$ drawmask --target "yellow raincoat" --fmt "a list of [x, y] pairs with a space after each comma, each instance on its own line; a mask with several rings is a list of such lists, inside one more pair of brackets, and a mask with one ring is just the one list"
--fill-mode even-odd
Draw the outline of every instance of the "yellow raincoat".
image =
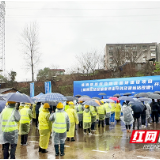
[[116, 120], [120, 120], [121, 111], [121, 107], [120, 103], [116, 103], [115, 114], [115, 118]]
[[[21, 104], [19, 107], [19, 114], [22, 108], [23, 110], [24, 106], [25, 105], [22, 106]], [[18, 131], [20, 127], [20, 122], [17, 122], [18, 127]]]
[[52, 123], [49, 121], [50, 113], [48, 109], [42, 108], [40, 113], [39, 114], [38, 121], [39, 119], [39, 135], [40, 133], [39, 146], [43, 149], [47, 149], [48, 147], [50, 135], [52, 126]]
[[69, 137], [74, 137], [75, 127], [75, 123], [78, 124], [79, 123], [78, 118], [78, 117], [74, 108], [75, 107], [70, 106], [67, 110], [68, 111], [66, 111], [69, 117], [70, 123], [70, 128], [68, 133], [67, 131], [67, 137], [68, 137], [71, 138]]
[[32, 113], [33, 120], [34, 119], [36, 119], [36, 111], [35, 110], [36, 104], [33, 104]]
[[115, 111], [116, 106], [114, 102], [112, 102], [110, 103], [111, 107], [111, 113], [114, 113]]

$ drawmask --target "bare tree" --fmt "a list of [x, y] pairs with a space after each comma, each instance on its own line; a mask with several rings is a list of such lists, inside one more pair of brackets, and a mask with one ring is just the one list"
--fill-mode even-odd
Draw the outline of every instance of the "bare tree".
[[38, 63], [40, 59], [40, 55], [41, 55], [39, 52], [39, 44], [38, 33], [37, 24], [35, 23], [30, 23], [32, 24], [28, 24], [24, 29], [21, 35], [21, 42], [23, 49], [24, 58], [26, 62], [26, 65], [27, 69], [31, 69], [32, 77], [32, 81], [34, 81], [34, 75], [35, 67]]

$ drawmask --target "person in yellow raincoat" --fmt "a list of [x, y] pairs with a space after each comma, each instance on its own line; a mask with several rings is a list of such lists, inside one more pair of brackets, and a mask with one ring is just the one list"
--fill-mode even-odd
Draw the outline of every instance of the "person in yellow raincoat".
[[115, 116], [115, 110], [116, 106], [114, 102], [110, 102], [111, 108], [111, 114], [110, 121], [113, 125], [114, 124]]
[[[26, 103], [21, 102], [18, 110], [20, 114], [21, 109], [23, 109], [25, 104]], [[20, 122], [17, 122], [18, 126], [18, 130], [19, 130], [20, 124]]]
[[83, 110], [84, 110], [82, 105], [83, 101], [79, 101], [79, 103], [76, 109], [78, 116], [79, 124], [79, 128], [82, 128], [83, 124]]
[[52, 123], [49, 121], [50, 113], [48, 109], [50, 108], [50, 105], [48, 103], [44, 103], [43, 108], [42, 108], [40, 113], [39, 114], [38, 120], [39, 122], [39, 132], [40, 136], [39, 143], [39, 152], [43, 153], [47, 153], [48, 151], [46, 150], [48, 147], [50, 135], [51, 133]]
[[36, 109], [36, 104], [33, 104], [32, 111], [32, 116], [34, 123], [36, 120], [36, 114], [35, 107]]
[[119, 100], [118, 99], [116, 104], [115, 111], [115, 120], [120, 121], [121, 111], [121, 105]]
[[19, 133], [21, 136], [21, 145], [27, 145], [28, 134], [30, 130], [30, 122], [32, 118], [32, 112], [30, 108], [30, 103], [26, 103], [23, 109], [20, 110], [21, 119], [20, 120], [20, 124]]
[[111, 106], [107, 101], [104, 105], [105, 109], [106, 109], [106, 113], [105, 120], [106, 125], [110, 125], [109, 124], [111, 113]]
[[67, 101], [65, 106], [64, 109], [66, 112], [69, 107], [69, 103], [68, 105], [69, 101]]
[[104, 121], [106, 113], [106, 110], [104, 106], [104, 103], [101, 99], [101, 105], [97, 107], [98, 111], [99, 118], [98, 127], [100, 127], [100, 123], [102, 123], [102, 127], [104, 127]]
[[74, 137], [75, 131], [75, 123], [78, 124], [79, 124], [78, 117], [74, 108], [74, 104], [71, 100], [69, 103], [69, 107], [70, 106], [67, 110], [68, 111], [66, 111], [69, 117], [70, 123], [70, 127], [68, 132], [67, 133], [67, 141], [69, 141], [71, 137], [71, 142], [72, 141], [75, 141]]
[[91, 130], [91, 117], [93, 116], [93, 112], [90, 111], [89, 106], [90, 105], [85, 105], [85, 108], [83, 112], [83, 126], [84, 134], [87, 134], [86, 130], [87, 132], [87, 128], [88, 130], [89, 135], [92, 135]]

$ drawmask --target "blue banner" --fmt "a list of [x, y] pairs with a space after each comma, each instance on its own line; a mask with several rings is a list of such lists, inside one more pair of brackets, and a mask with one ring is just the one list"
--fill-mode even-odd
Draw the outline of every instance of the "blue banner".
[[124, 78], [106, 79], [93, 80], [79, 81], [74, 81], [74, 96], [78, 94], [83, 95], [87, 95], [91, 97], [97, 97], [101, 98], [102, 96], [101, 96], [97, 94], [102, 93], [106, 93], [106, 96], [104, 96], [103, 97], [104, 98], [108, 98], [114, 95], [114, 94], [118, 94], [122, 95], [128, 92], [133, 94], [131, 95], [142, 92], [149, 92], [160, 91], [160, 76], [146, 76], [144, 77], [136, 77]]
[[51, 81], [47, 81], [49, 82], [45, 82], [45, 95], [47, 93], [51, 93]]
[[30, 97], [34, 97], [34, 83], [30, 83]]

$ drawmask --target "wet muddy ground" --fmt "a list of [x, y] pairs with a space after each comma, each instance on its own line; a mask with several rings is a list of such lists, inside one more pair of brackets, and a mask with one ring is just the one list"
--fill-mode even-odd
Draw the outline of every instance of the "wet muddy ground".
[[[82, 129], [77, 127], [75, 138], [77, 140], [73, 142], [67, 141], [65, 143], [65, 156], [62, 157], [60, 156], [55, 157], [54, 144], [52, 144], [52, 141], [50, 137], [50, 140], [48, 149], [48, 153], [40, 153], [38, 152], [39, 144], [39, 133], [37, 128], [35, 128], [35, 124], [33, 122], [28, 139], [28, 145], [26, 146], [21, 146], [20, 143], [20, 135], [19, 138], [18, 143], [16, 151], [16, 158], [19, 159], [75, 159], [160, 159], [160, 149], [143, 149], [144, 144], [131, 144], [129, 143], [131, 135], [131, 133], [127, 133], [124, 125], [120, 122], [116, 124], [112, 125], [98, 128], [97, 123], [96, 125], [96, 129], [95, 134], [91, 135], [91, 136], [83, 134], [83, 130]], [[154, 130], [159, 130], [160, 128], [160, 123], [156, 124], [152, 123], [152, 125], [145, 129]], [[0, 156], [1, 160], [3, 158], [2, 151], [2, 147], [0, 144]]]

